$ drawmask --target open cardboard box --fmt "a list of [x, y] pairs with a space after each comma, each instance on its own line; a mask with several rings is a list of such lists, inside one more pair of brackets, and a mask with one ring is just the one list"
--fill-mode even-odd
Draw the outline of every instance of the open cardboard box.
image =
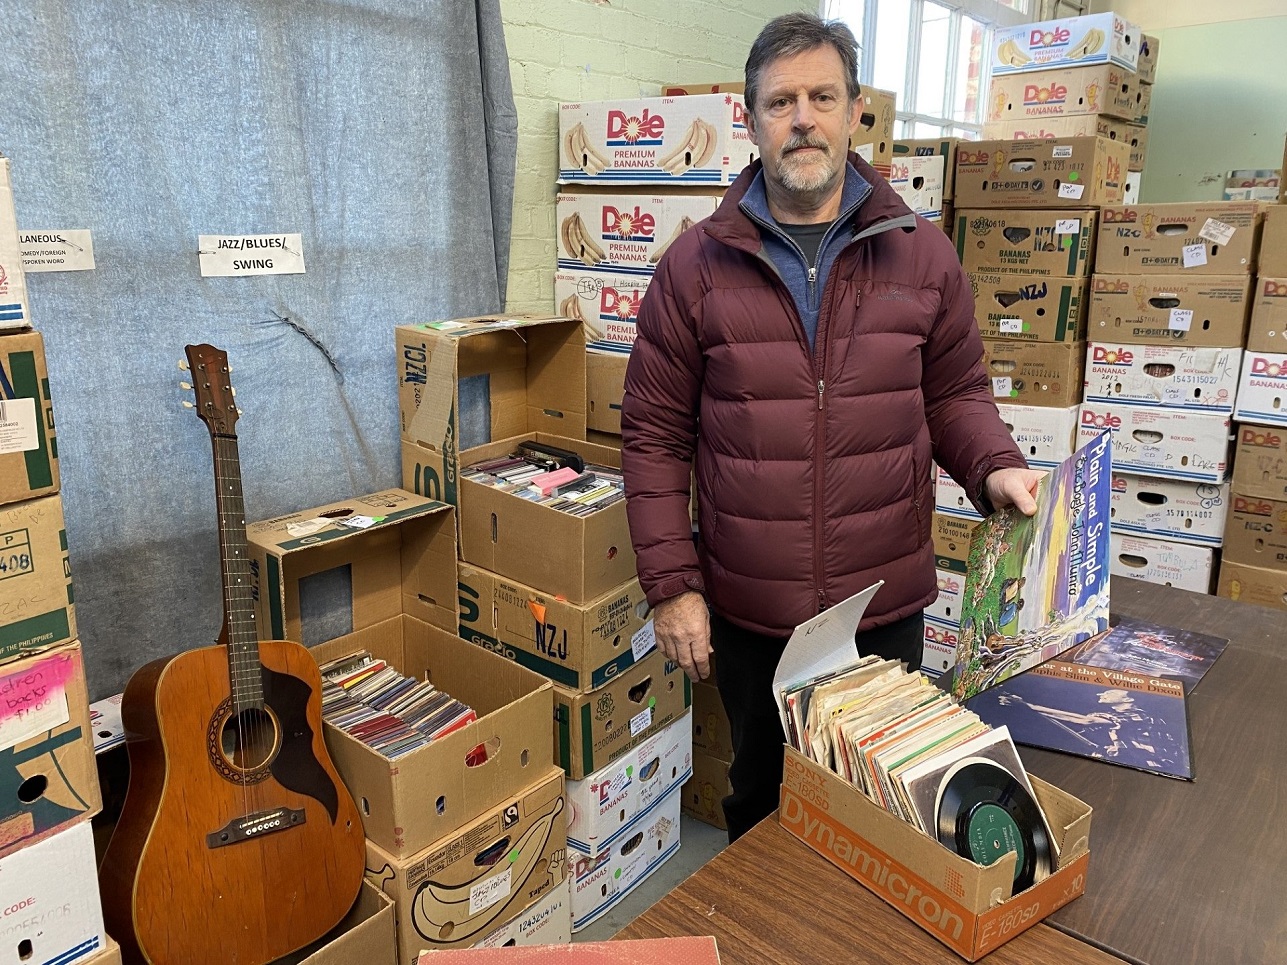
[[[1018, 895], [1011, 895], [1016, 855], [1011, 851], [986, 868], [964, 858], [871, 801], [857, 787], [787, 746], [778, 822], [792, 835], [970, 962], [978, 959], [1084, 893], [1092, 808], [1064, 791], [1028, 775], [1050, 828], [1058, 858], [1057, 870]], [[774, 678], [775, 695], [784, 684], [853, 662], [853, 638], [865, 607], [882, 584], [877, 584], [797, 627], [788, 643]]]
[[381, 965], [398, 965], [395, 936], [394, 906], [392, 901], [370, 882], [364, 881], [354, 904], [343, 920], [323, 938], [292, 955], [275, 961], [272, 965]]
[[404, 489], [457, 505], [458, 452], [497, 439], [539, 430], [582, 440], [585, 436], [585, 336], [580, 322], [557, 317], [498, 315], [396, 327], [395, 334], [399, 373], [399, 397]]

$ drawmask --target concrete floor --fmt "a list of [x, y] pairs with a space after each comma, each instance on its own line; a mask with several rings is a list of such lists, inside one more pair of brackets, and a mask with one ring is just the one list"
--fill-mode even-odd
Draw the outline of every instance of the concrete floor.
[[604, 941], [611, 938], [706, 863], [727, 845], [727, 832], [697, 821], [685, 814], [681, 817], [679, 850], [663, 865], [603, 917], [574, 936], [574, 941]]

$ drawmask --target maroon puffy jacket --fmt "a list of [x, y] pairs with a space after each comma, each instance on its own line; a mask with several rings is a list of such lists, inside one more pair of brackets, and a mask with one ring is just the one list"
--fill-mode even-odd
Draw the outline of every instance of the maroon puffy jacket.
[[[641, 307], [625, 383], [622, 425], [628, 515], [641, 583], [652, 605], [691, 589], [703, 591], [714, 611], [742, 627], [784, 637], [799, 623], [879, 580], [887, 581], [866, 612], [862, 629], [891, 623], [927, 606], [937, 595], [930, 528], [934, 504], [931, 455], [983, 506], [982, 481], [994, 468], [1027, 466], [994, 405], [974, 315], [973, 294], [950, 242], [937, 226], [914, 216], [891, 187], [864, 162], [850, 154], [850, 161], [875, 189], [855, 214], [852, 239], [838, 256], [824, 287], [815, 349], [812, 353], [789, 290], [762, 258], [759, 229], [737, 206], [760, 167], [758, 160], [741, 174], [714, 215], [676, 240], [661, 261]], [[689, 499], [694, 454], [699, 498], [700, 558], [691, 538]]]

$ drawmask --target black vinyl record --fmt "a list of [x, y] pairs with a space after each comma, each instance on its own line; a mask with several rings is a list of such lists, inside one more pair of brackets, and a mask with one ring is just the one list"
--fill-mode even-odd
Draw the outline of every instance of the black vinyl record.
[[1010, 851], [1017, 853], [1013, 891], [1016, 895], [1049, 875], [1052, 869], [1051, 846], [1044, 818], [1034, 799], [1010, 771], [992, 761], [979, 758], [966, 758], [945, 774], [938, 793], [937, 835], [940, 842], [958, 854], [981, 865], [988, 866]]

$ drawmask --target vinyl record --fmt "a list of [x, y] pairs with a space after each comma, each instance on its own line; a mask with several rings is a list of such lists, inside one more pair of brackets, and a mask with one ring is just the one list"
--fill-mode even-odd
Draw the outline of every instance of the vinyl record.
[[988, 866], [1010, 851], [1017, 852], [1013, 893], [1018, 894], [1052, 872], [1051, 848], [1045, 822], [1037, 804], [1021, 783], [1006, 769], [991, 761], [979, 758], [965, 758], [945, 774], [939, 788], [937, 812], [937, 835], [940, 842], [960, 855], [981, 865]]

